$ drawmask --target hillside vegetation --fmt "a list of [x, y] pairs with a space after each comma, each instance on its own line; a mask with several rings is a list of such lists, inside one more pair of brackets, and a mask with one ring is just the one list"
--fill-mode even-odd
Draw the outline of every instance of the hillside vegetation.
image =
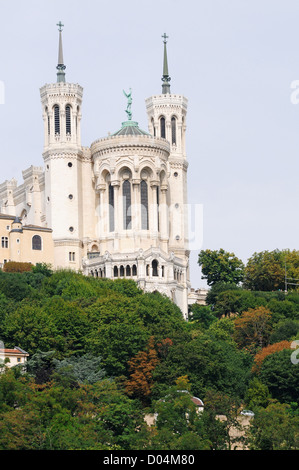
[[[18, 345], [30, 354], [26, 370], [16, 367], [10, 369], [3, 365], [0, 380], [0, 449], [45, 449], [54, 450], [73, 449], [218, 450], [235, 448], [235, 441], [230, 430], [238, 428], [240, 413], [244, 407], [255, 413], [243, 444], [252, 449], [296, 449], [299, 445], [299, 426], [298, 397], [299, 369], [294, 343], [299, 337], [299, 293], [249, 291], [232, 284], [218, 282], [210, 290], [206, 306], [192, 305], [188, 323], [184, 320], [178, 307], [169, 299], [157, 293], [143, 293], [132, 280], [97, 279], [68, 271], [52, 272], [46, 265], [38, 265], [25, 272], [0, 272], [0, 338], [7, 349]], [[205, 406], [202, 414], [197, 413], [191, 396], [202, 398]], [[155, 425], [147, 426], [144, 415], [157, 415]], [[224, 415], [226, 420], [218, 420], [219, 415]]]

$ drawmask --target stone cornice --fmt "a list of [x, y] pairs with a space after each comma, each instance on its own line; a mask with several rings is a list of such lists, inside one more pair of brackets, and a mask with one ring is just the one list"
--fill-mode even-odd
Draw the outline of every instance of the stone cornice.
[[86, 157], [82, 150], [77, 148], [54, 147], [43, 152], [43, 157], [46, 162], [49, 159], [64, 159], [62, 158], [69, 159], [75, 159], [79, 158], [81, 160], [85, 159], [90, 157]]
[[91, 151], [93, 158], [96, 158], [108, 154], [129, 155], [136, 154], [136, 150], [143, 154], [150, 155], [148, 154], [163, 156], [167, 159], [170, 152], [170, 147], [169, 142], [165, 139], [158, 138], [151, 136], [109, 136], [109, 137], [97, 140], [91, 144]]
[[180, 158], [175, 158], [171, 157], [173, 158], [169, 158], [169, 164], [172, 169], [182, 169], [187, 170], [188, 166], [189, 165], [187, 160], [183, 160]]

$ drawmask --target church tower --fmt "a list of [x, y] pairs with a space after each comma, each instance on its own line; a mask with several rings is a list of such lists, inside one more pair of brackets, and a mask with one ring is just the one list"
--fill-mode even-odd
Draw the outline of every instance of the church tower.
[[53, 231], [55, 262], [55, 267], [68, 267], [72, 266], [76, 269], [80, 269], [82, 254], [82, 225], [81, 221], [82, 211], [81, 177], [82, 169], [82, 155], [80, 126], [83, 89], [80, 85], [66, 82], [62, 42], [62, 25], [59, 21], [59, 43], [57, 73], [57, 79], [55, 83], [45, 85], [40, 89], [44, 126], [44, 148], [43, 155], [45, 166], [45, 213], [47, 224]]
[[[173, 253], [179, 258], [184, 259], [187, 265], [189, 258], [188, 235], [188, 217], [187, 194], [187, 172], [188, 164], [186, 154], [185, 136], [186, 130], [187, 98], [180, 94], [173, 94], [170, 90], [170, 83], [171, 79], [169, 75], [167, 53], [167, 42], [168, 36], [164, 33], [163, 37], [164, 49], [163, 65], [162, 88], [162, 93], [157, 95], [152, 96], [146, 100], [146, 106], [148, 117], [148, 124], [151, 134], [157, 137], [166, 139], [170, 145], [170, 153], [168, 161], [168, 189], [167, 193], [169, 213], [168, 222], [168, 251]], [[187, 284], [189, 281], [189, 268], [187, 278]]]

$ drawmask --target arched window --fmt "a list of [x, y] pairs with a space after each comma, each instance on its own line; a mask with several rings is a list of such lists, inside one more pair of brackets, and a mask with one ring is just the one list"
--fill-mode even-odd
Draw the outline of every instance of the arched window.
[[166, 118], [162, 117], [160, 119], [160, 134], [162, 138], [166, 138], [165, 125], [165, 119]]
[[42, 240], [40, 236], [38, 235], [34, 235], [32, 239], [32, 250], [41, 250], [42, 248]]
[[153, 260], [152, 263], [152, 275], [154, 276], [158, 276], [158, 264], [157, 260]]
[[140, 186], [141, 206], [141, 229], [146, 230], [150, 229], [149, 228], [148, 219], [148, 186], [146, 182], [147, 181], [142, 180]]
[[126, 230], [131, 228], [131, 186], [129, 181], [125, 180], [123, 184], [123, 221], [124, 229]]
[[129, 265], [127, 265], [126, 268], [126, 276], [129, 277], [131, 276], [131, 269]]
[[54, 117], [55, 131], [55, 135], [60, 135], [60, 114], [59, 107], [60, 106], [56, 105], [54, 107]]
[[110, 232], [114, 231], [115, 230], [114, 221], [114, 188], [110, 183], [109, 188], [109, 228]]
[[114, 266], [114, 277], [118, 277], [118, 270], [117, 266]]
[[176, 145], [176, 118], [173, 116], [171, 119], [171, 128], [172, 140], [172, 144]]
[[66, 134], [69, 135], [71, 134], [71, 108], [68, 104], [65, 109], [66, 121]]
[[120, 266], [120, 277], [123, 277], [124, 275], [124, 266], [122, 266], [124, 265]]
[[132, 270], [132, 276], [137, 276], [137, 269], [136, 265], [133, 265]]

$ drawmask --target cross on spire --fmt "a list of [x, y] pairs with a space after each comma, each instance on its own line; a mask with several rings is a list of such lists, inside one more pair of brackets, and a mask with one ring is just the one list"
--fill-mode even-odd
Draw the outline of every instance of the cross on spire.
[[57, 82], [65, 82], [65, 72], [66, 66], [64, 65], [63, 56], [62, 37], [62, 27], [64, 27], [64, 26], [60, 20], [57, 25], [59, 28], [59, 40], [58, 59], [58, 63], [57, 67], [56, 67], [58, 71], [57, 74]]
[[170, 93], [170, 85], [169, 83], [171, 79], [169, 75], [168, 69], [167, 52], [167, 48], [166, 46], [168, 37], [165, 32], [164, 35], [162, 35], [164, 46], [164, 54], [163, 63], [162, 90], [162, 94], [165, 94]]
[[167, 42], [168, 37], [165, 32], [163, 36], [162, 34], [162, 38], [165, 40], [163, 41], [165, 45]]
[[63, 27], [64, 27], [64, 23], [63, 25], [61, 21], [58, 21], [60, 22], [56, 25], [60, 28], [58, 29], [60, 33], [61, 32]]

